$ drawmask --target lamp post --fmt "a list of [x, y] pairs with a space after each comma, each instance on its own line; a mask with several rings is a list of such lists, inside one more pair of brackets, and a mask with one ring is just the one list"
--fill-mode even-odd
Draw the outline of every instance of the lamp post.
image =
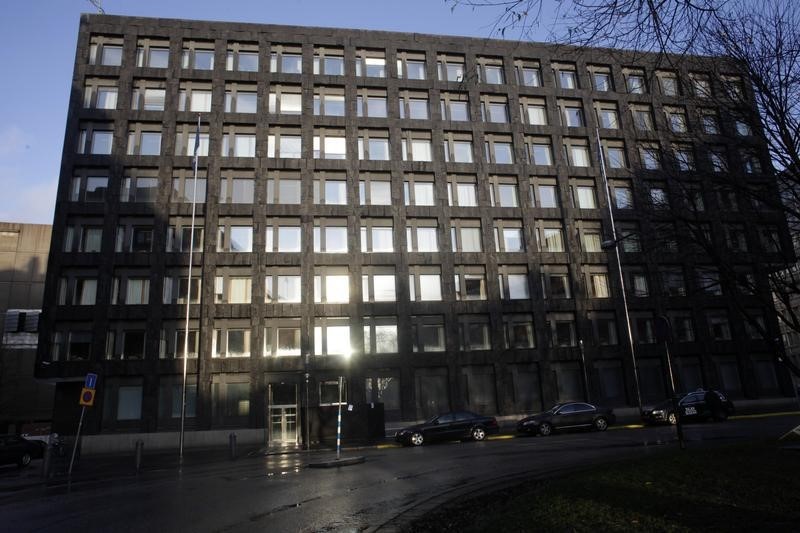
[[310, 409], [309, 398], [310, 376], [310, 368], [309, 364], [310, 354], [307, 352], [304, 357], [305, 373], [304, 371], [305, 385], [305, 423], [306, 445], [306, 450], [310, 452]]
[[619, 244], [621, 240], [627, 237], [618, 238], [617, 236], [613, 211], [611, 204], [611, 193], [606, 172], [604, 157], [602, 147], [600, 140], [599, 129], [596, 132], [601, 172], [607, 197], [607, 204], [610, 221], [612, 240], [608, 241], [604, 241], [601, 245], [602, 249], [614, 248], [624, 311], [627, 337], [633, 368], [634, 382], [639, 412], [642, 413], [642, 402], [638, 372], [638, 368], [632, 334], [632, 329], [623, 273], [622, 270], [619, 248]]

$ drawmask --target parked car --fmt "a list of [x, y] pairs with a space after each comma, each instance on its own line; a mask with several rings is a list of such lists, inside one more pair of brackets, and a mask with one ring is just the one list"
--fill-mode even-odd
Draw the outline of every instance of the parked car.
[[517, 431], [521, 433], [546, 435], [550, 435], [555, 429], [582, 428], [592, 428], [602, 432], [617, 421], [611, 408], [605, 408], [582, 402], [569, 402], [557, 404], [545, 412], [532, 415], [520, 420], [517, 425]]
[[[720, 399], [715, 409], [707, 405], [706, 394], [710, 392], [702, 389], [684, 395], [677, 401], [680, 417], [685, 421], [713, 419], [719, 421], [725, 420], [735, 412], [734, 406], [724, 393], [716, 390], [709, 391]], [[662, 423], [677, 424], [677, 418], [673, 400], [667, 399], [652, 407], [645, 407], [642, 412], [642, 418], [644, 422], [653, 424]]]
[[22, 437], [14, 435], [2, 435], [0, 438], [0, 464], [17, 464], [21, 467], [28, 466], [32, 459], [43, 457], [45, 444], [35, 441], [30, 441]]
[[420, 446], [424, 443], [440, 440], [457, 440], [455, 439], [481, 441], [485, 439], [487, 435], [499, 432], [499, 425], [494, 417], [480, 415], [466, 411], [458, 411], [438, 415], [423, 423], [411, 426], [398, 431], [395, 435], [395, 440], [404, 445]]

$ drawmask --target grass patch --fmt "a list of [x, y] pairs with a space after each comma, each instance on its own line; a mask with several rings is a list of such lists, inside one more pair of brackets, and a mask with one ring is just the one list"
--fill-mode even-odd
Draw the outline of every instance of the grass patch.
[[410, 530], [415, 532], [440, 531], [476, 532], [481, 531], [626, 531], [800, 531], [800, 451], [781, 450], [774, 442], [687, 450], [674, 450], [650, 457], [598, 467], [557, 479], [528, 483], [451, 505], [431, 513], [411, 525]]

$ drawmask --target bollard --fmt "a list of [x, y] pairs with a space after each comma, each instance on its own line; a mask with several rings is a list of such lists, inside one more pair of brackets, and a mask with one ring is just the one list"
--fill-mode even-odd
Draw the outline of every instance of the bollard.
[[135, 467], [137, 475], [140, 472], [142, 463], [143, 448], [144, 444], [142, 440], [137, 440], [135, 444]]
[[234, 434], [233, 432], [229, 434], [229, 450], [230, 460], [235, 460], [236, 458], [236, 442], [237, 438], [235, 432]]
[[53, 449], [50, 443], [49, 443], [44, 447], [43, 458], [41, 476], [43, 480], [48, 480], [51, 467]]

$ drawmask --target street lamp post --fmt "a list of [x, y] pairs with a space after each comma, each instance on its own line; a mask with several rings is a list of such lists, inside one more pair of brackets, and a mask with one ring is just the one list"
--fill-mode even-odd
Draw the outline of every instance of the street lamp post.
[[619, 281], [623, 304], [627, 337], [633, 368], [634, 382], [639, 412], [642, 413], [642, 403], [637, 361], [635, 353], [630, 316], [625, 287], [624, 276], [622, 271], [619, 247], [620, 240], [617, 235], [615, 225], [613, 210], [611, 203], [611, 193], [606, 172], [604, 156], [600, 139], [599, 128], [596, 131], [601, 172], [607, 197], [607, 205], [610, 221], [612, 240], [602, 242], [601, 247], [605, 249], [613, 246], [615, 253]]
[[310, 451], [310, 410], [309, 396], [310, 376], [310, 372], [309, 361], [310, 357], [309, 353], [306, 353], [304, 358], [305, 366], [305, 371], [304, 375], [305, 379], [305, 423], [306, 445], [306, 450]]

